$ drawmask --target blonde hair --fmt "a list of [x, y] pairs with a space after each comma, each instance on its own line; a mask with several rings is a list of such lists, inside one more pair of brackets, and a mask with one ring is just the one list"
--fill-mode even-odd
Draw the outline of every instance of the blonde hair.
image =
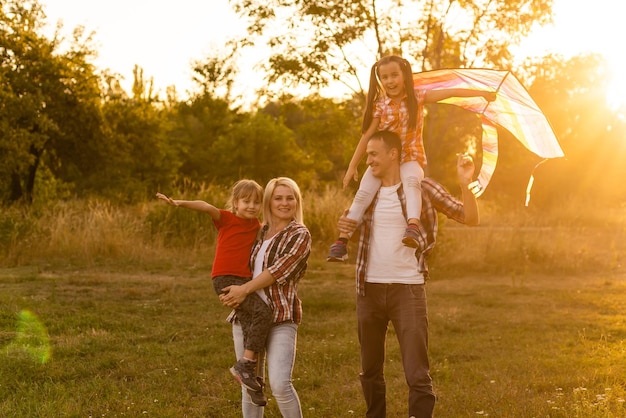
[[295, 181], [287, 177], [279, 177], [270, 180], [265, 187], [265, 192], [263, 202], [263, 218], [266, 224], [268, 224], [271, 228], [271, 200], [274, 190], [279, 186], [285, 186], [290, 188], [295, 195], [296, 203], [296, 209], [294, 217], [295, 221], [304, 225], [303, 216], [302, 199], [299, 187]]
[[227, 203], [226, 208], [235, 214], [235, 210], [236, 202], [240, 199], [250, 197], [261, 201], [263, 198], [263, 187], [259, 185], [256, 181], [247, 179], [243, 179], [236, 182], [232, 187], [231, 191], [231, 195]]

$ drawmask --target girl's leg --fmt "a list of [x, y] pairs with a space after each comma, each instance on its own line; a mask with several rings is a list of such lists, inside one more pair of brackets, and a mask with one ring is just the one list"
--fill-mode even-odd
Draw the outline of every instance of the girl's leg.
[[[273, 324], [273, 311], [257, 293], [253, 292], [247, 296], [236, 310], [238, 320], [242, 327], [244, 335], [245, 358], [256, 359], [256, 353], [265, 350], [267, 335]], [[251, 355], [255, 357], [248, 357]]]
[[[236, 310], [237, 319], [243, 334], [243, 339], [244, 351], [236, 363], [230, 370], [234, 377], [238, 380], [240, 384], [253, 391], [258, 391], [262, 389], [257, 379], [257, 353], [263, 351], [265, 347], [267, 333], [272, 321], [272, 310], [261, 298], [258, 294], [253, 293], [248, 295]], [[223, 283], [225, 278], [229, 278], [230, 284], [235, 285], [240, 285], [246, 283], [250, 279], [232, 276], [219, 276], [213, 279], [217, 292], [225, 287]]]
[[414, 161], [401, 163], [400, 170], [401, 178], [406, 198], [407, 219], [416, 221], [411, 223], [415, 223], [418, 222], [421, 214], [422, 201], [421, 190], [421, 182], [424, 177], [424, 171], [418, 162]]
[[359, 187], [349, 211], [347, 217], [353, 220], [360, 221], [362, 218], [366, 210], [373, 201], [374, 197], [381, 185], [381, 180], [371, 175], [371, 169], [368, 167], [361, 180]]
[[297, 331], [297, 325], [290, 323], [284, 323], [273, 326], [269, 334], [266, 355], [268, 370], [269, 385], [281, 413], [284, 418], [302, 418], [302, 411], [300, 401], [292, 382], [292, 374], [296, 353]]
[[[362, 178], [357, 192], [347, 215], [348, 218], [357, 221], [361, 220], [365, 212], [373, 200], [381, 184], [380, 180], [372, 175], [369, 166]], [[340, 233], [337, 241], [331, 245], [329, 254], [326, 261], [337, 262], [345, 261], [348, 257], [347, 250], [347, 243], [351, 235]]]
[[413, 248], [423, 248], [425, 244], [425, 240], [420, 227], [420, 220], [422, 204], [421, 187], [421, 182], [424, 176], [423, 168], [415, 161], [410, 161], [401, 164], [400, 169], [401, 178], [406, 199], [406, 203], [407, 227], [402, 241], [405, 246]]
[[[253, 404], [246, 388], [242, 386], [241, 388], [242, 394], [242, 412], [243, 418], [263, 418], [264, 411], [264, 407]], [[236, 358], [238, 359], [242, 357], [244, 353], [244, 344], [243, 331], [240, 324], [237, 321], [232, 327], [233, 336]], [[264, 365], [262, 356], [259, 356], [258, 363], [258, 376], [263, 376]]]

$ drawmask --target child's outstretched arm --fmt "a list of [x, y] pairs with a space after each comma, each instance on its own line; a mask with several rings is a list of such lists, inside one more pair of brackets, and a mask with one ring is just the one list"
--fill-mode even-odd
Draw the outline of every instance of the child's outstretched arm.
[[429, 103], [433, 103], [452, 97], [481, 97], [485, 98], [489, 102], [496, 100], [496, 93], [492, 91], [481, 90], [465, 89], [458, 89], [452, 89], [430, 90], [426, 91], [425, 98], [425, 102]]
[[363, 158], [366, 153], [367, 143], [371, 135], [375, 133], [378, 127], [379, 122], [379, 118], [373, 118], [371, 123], [369, 127], [365, 133], [363, 133], [355, 150], [343, 180], [343, 188], [345, 189], [353, 178], [355, 182], [359, 180], [357, 168], [360, 162]]
[[157, 193], [156, 197], [164, 201], [170, 205], [177, 207], [181, 207], [195, 211], [204, 212], [208, 214], [215, 220], [219, 220], [221, 216], [219, 209], [212, 205], [211, 205], [204, 201], [198, 200], [193, 201], [181, 200], [175, 200], [161, 193]]

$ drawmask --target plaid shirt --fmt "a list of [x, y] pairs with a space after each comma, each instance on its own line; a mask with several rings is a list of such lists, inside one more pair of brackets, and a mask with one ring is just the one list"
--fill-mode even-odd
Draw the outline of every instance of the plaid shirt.
[[[287, 321], [300, 324], [302, 317], [302, 306], [297, 294], [297, 283], [305, 274], [307, 267], [307, 262], [311, 248], [311, 238], [310, 233], [306, 226], [293, 221], [273, 238], [265, 254], [263, 265], [263, 269], [268, 269], [276, 281], [264, 290], [270, 301], [270, 305], [274, 312], [273, 322], [278, 323]], [[250, 262], [251, 270], [253, 270], [254, 263], [268, 229], [268, 225], [265, 224], [253, 246]]]
[[[424, 280], [428, 279], [428, 269], [426, 258], [435, 246], [438, 227], [438, 211], [457, 222], [464, 223], [465, 217], [463, 203], [453, 196], [440, 184], [429, 178], [425, 178], [421, 183], [422, 193], [422, 210], [420, 220], [420, 248], [423, 248], [422, 252], [416, 251], [416, 261], [418, 265], [418, 270], [424, 275]], [[378, 198], [378, 193], [374, 200], [365, 213], [360, 228], [359, 244], [356, 262], [356, 289], [358, 295], [365, 295], [365, 282], [367, 270], [369, 253], [369, 245], [373, 214]], [[401, 185], [397, 192], [406, 217], [406, 199]]]
[[402, 145], [401, 162], [416, 161], [424, 168], [427, 162], [422, 136], [424, 117], [425, 90], [415, 90], [417, 102], [417, 117], [415, 129], [409, 129], [408, 123], [409, 117], [405, 98], [399, 102], [387, 97], [383, 97], [375, 102], [373, 117], [380, 119], [378, 130], [383, 130], [392, 131], [398, 134], [401, 140]]

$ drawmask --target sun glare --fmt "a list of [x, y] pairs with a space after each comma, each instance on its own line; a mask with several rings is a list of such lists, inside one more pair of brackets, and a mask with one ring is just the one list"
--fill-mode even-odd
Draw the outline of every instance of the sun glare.
[[561, 42], [560, 51], [570, 51], [570, 55], [577, 50], [581, 52], [589, 52], [602, 54], [608, 62], [611, 80], [608, 82], [607, 103], [613, 109], [626, 106], [626, 81], [622, 75], [626, 64], [623, 52], [615, 43], [626, 36], [626, 26], [623, 22], [623, 16], [620, 3], [613, 0], [594, 0], [593, 7], [588, 7], [588, 2], [583, 0], [555, 0], [554, 7], [556, 25], [560, 25], [561, 33], [560, 42]]
[[607, 98], [607, 102], [611, 109], [626, 108], [626, 79], [623, 75], [623, 71], [626, 65], [626, 60], [621, 56], [615, 58], [610, 58], [608, 59], [610, 67], [610, 76], [611, 78], [608, 84]]
[[536, 28], [522, 43], [515, 53], [519, 54], [520, 59], [529, 56], [537, 57], [550, 53], [556, 53], [568, 58], [578, 55], [592, 53], [602, 54], [608, 62], [611, 80], [608, 80], [607, 105], [614, 109], [626, 107], [626, 79], [622, 75], [626, 66], [626, 59], [623, 53], [616, 45], [617, 41], [626, 37], [626, 25], [622, 23], [621, 3], [613, 0], [594, 0], [594, 6], [589, 8], [587, 0], [554, 0], [553, 10], [554, 14], [554, 24]]

